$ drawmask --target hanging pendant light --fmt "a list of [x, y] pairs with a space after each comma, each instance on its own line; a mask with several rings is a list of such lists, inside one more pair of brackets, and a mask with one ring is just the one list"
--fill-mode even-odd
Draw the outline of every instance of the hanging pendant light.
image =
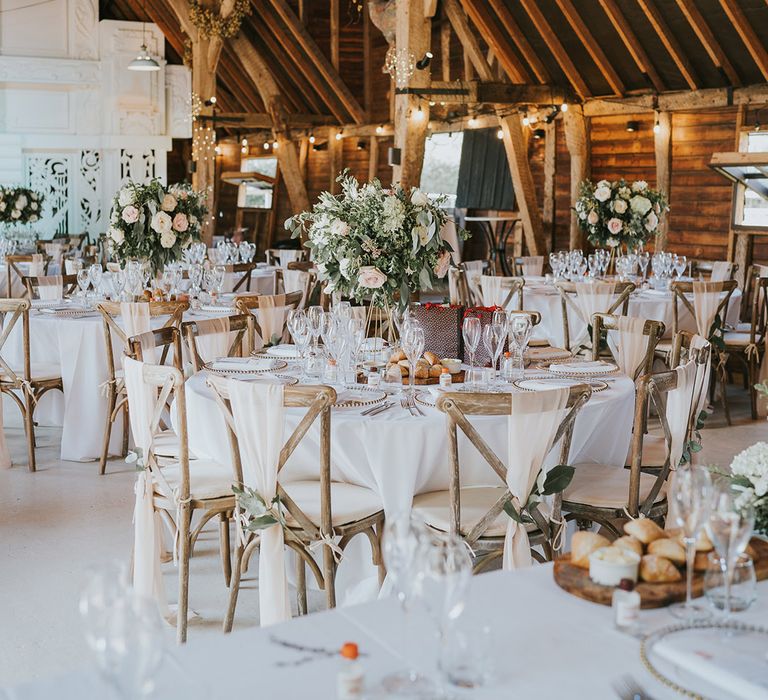
[[[128, 65], [128, 70], [150, 72], [159, 71], [161, 67], [157, 61], [149, 54], [146, 44], [146, 23], [142, 21], [142, 45], [139, 53]], [[146, 4], [143, 2], [143, 13], [146, 17]]]

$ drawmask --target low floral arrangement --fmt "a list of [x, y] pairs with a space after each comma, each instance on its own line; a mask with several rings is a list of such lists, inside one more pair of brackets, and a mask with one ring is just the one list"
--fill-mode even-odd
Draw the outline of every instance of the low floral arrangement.
[[486, 314], [492, 314], [497, 310], [502, 310], [502, 307], [497, 305], [484, 307], [485, 306], [467, 307], [464, 312], [463, 318], [468, 318], [466, 317]]
[[[359, 301], [369, 297], [373, 305], [390, 309], [398, 300], [401, 307], [407, 304], [411, 293], [423, 289], [431, 289], [436, 279], [446, 276], [451, 260], [452, 247], [440, 237], [440, 232], [448, 217], [441, 205], [446, 201], [444, 195], [432, 200], [416, 187], [408, 192], [399, 187], [384, 188], [378, 180], [362, 185], [346, 171], [337, 178], [342, 187], [339, 196], [324, 191], [312, 209], [288, 219], [284, 225], [295, 238], [306, 232], [307, 239], [304, 245], [311, 250], [311, 257], [317, 266], [320, 280], [325, 282], [325, 293], [340, 292], [343, 296]], [[467, 238], [466, 232], [458, 231], [461, 238]]]
[[29, 188], [18, 186], [0, 187], [0, 223], [25, 225], [36, 222], [40, 219], [44, 197], [40, 194]]
[[165, 188], [156, 178], [147, 184], [129, 182], [118, 191], [113, 200], [108, 233], [112, 254], [121, 264], [130, 259], [147, 260], [151, 265], [154, 273], [159, 272], [168, 263], [180, 260], [184, 249], [191, 243], [200, 239], [201, 228], [207, 209], [204, 196], [185, 184], [178, 184]]
[[580, 227], [587, 235], [590, 242], [595, 245], [615, 248], [623, 244], [630, 248], [643, 243], [657, 231], [661, 219], [668, 210], [666, 196], [662, 192], [651, 189], [645, 181], [641, 180], [630, 183], [622, 179], [615, 182], [602, 180], [595, 184], [590, 181], [583, 181], [579, 187], [579, 196], [575, 204], [575, 209]]
[[768, 536], [768, 442], [758, 442], [735, 456], [731, 463], [730, 472], [724, 472], [714, 469], [715, 473], [730, 479], [735, 489], [741, 492], [739, 500], [740, 506], [752, 505], [755, 510], [755, 532]]

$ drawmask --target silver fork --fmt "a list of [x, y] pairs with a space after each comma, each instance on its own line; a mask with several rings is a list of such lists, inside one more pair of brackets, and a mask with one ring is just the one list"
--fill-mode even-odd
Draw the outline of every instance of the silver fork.
[[410, 407], [416, 411], [418, 415], [424, 416], [425, 415], [421, 409], [416, 403], [415, 399], [415, 395], [411, 395], [409, 398], [410, 403]]
[[625, 675], [611, 683], [620, 700], [653, 700], [652, 696], [647, 693], [637, 682], [631, 675]]
[[394, 404], [394, 402], [388, 402], [379, 405], [378, 408], [367, 415], [371, 416], [375, 416], [380, 414], [391, 408]]
[[405, 409], [407, 409], [412, 416], [416, 415], [412, 409], [409, 402], [408, 398], [405, 396], [401, 398], [401, 406]]

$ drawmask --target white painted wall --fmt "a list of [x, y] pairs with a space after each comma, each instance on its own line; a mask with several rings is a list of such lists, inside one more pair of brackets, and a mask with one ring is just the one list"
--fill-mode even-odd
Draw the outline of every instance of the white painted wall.
[[98, 20], [98, 0], [0, 0], [0, 184], [24, 183], [46, 194], [44, 217], [38, 229], [44, 238], [59, 232], [97, 234], [105, 230], [112, 196], [126, 179], [147, 180], [155, 175], [165, 182], [166, 158], [173, 138], [190, 138], [189, 103], [191, 80], [187, 67], [166, 65], [159, 57], [163, 54], [164, 37], [155, 24], [144, 25], [148, 50], [161, 63], [161, 70], [153, 73], [129, 72], [126, 67], [140, 49], [143, 37], [141, 23]]

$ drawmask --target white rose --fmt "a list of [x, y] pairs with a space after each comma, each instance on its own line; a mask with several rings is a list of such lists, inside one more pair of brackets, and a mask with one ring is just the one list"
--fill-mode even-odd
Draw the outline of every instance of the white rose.
[[658, 218], [654, 212], [652, 212], [645, 218], [645, 228], [650, 232], [654, 231], [657, 227], [659, 222]]
[[619, 244], [619, 240], [611, 237], [607, 241], [607, 245], [612, 248], [616, 248]]
[[351, 274], [352, 260], [348, 258], [344, 258], [340, 261], [339, 268], [340, 274], [346, 279], [351, 279]]
[[172, 231], [168, 231], [161, 234], [160, 243], [163, 248], [172, 248], [176, 241], [176, 234]]
[[134, 202], [134, 195], [132, 189], [125, 187], [120, 190], [118, 196], [118, 201], [121, 207], [124, 207]]
[[598, 213], [594, 210], [591, 210], [587, 216], [587, 220], [590, 225], [594, 225], [598, 223], [599, 219], [599, 217]]
[[429, 202], [427, 195], [418, 188], [414, 188], [412, 192], [411, 199], [411, 203], [415, 206], [421, 207], [425, 207]]
[[632, 191], [637, 193], [642, 192], [646, 190], [648, 186], [647, 182], [643, 180], [638, 180], [640, 181], [635, 181], [632, 185]]
[[28, 202], [28, 198], [24, 195], [20, 195], [17, 199], [15, 205], [16, 209], [23, 209], [27, 206]]
[[38, 221], [39, 217], [36, 215], [34, 214], [29, 217], [29, 222], [33, 223], [37, 221]]
[[374, 266], [365, 266], [360, 269], [358, 276], [358, 283], [362, 288], [375, 289], [380, 288], [387, 280], [387, 276]]
[[623, 226], [623, 222], [619, 219], [614, 217], [610, 219], [607, 223], [607, 227], [610, 233], [615, 235], [621, 232]]
[[348, 236], [350, 229], [347, 223], [339, 219], [334, 219], [331, 223], [329, 228], [332, 234], [337, 237], [344, 236]]
[[35, 211], [37, 210], [39, 205], [38, 204], [37, 202], [33, 201], [30, 206], [33, 211]]
[[651, 202], [648, 198], [638, 195], [634, 195], [630, 201], [630, 206], [633, 212], [635, 212], [643, 216], [651, 210], [652, 206]]
[[625, 213], [627, 209], [627, 202], [623, 199], [616, 199], [613, 205], [614, 211], [619, 214]]
[[117, 227], [111, 226], [109, 229], [108, 234], [111, 239], [115, 244], [120, 245], [124, 240], [124, 233], [121, 229]]
[[430, 241], [434, 234], [434, 229], [430, 234], [430, 230], [426, 226], [418, 225], [413, 228], [413, 232], [417, 234], [419, 241], [422, 246], [426, 246]]
[[0, 200], [0, 211], [5, 211], [7, 205], [5, 201]]
[[21, 214], [21, 213], [18, 209], [14, 209], [11, 214], [12, 219], [16, 219], [20, 218]]
[[604, 180], [599, 181], [596, 186], [598, 188], [610, 188], [610, 182], [604, 179]]
[[176, 208], [177, 204], [177, 200], [173, 195], [169, 194], [165, 194], [162, 200], [161, 205], [162, 210], [167, 212], [171, 212]]
[[607, 201], [611, 196], [611, 192], [609, 187], [597, 187], [594, 193], [594, 196], [598, 201], [603, 202]]
[[[171, 232], [172, 228], [172, 219], [167, 213], [160, 211], [153, 216], [151, 222], [151, 228], [158, 233], [163, 234]], [[172, 246], [164, 246], [168, 248]]]

